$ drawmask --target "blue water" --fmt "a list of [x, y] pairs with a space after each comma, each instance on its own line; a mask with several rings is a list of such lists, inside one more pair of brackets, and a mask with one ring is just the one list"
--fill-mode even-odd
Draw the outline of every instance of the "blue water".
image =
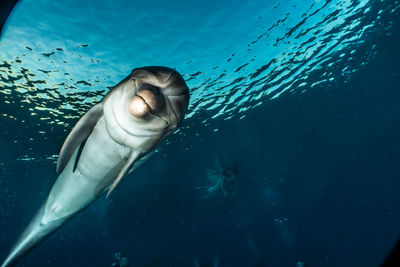
[[[0, 258], [4, 257], [18, 236], [45, 199], [56, 178], [55, 165], [60, 147], [77, 119], [135, 67], [150, 65], [163, 65], [175, 68], [184, 75], [191, 92], [191, 101], [186, 118], [178, 132], [168, 138], [149, 161], [123, 181], [109, 199], [100, 198], [22, 259], [19, 266], [110, 266], [116, 251], [125, 251], [132, 266], [193, 266], [197, 264], [225, 266], [296, 266], [297, 261], [304, 261], [307, 266], [378, 266], [400, 235], [400, 156], [400, 50], [400, 1], [321, 0], [317, 1], [103, 1], [80, 0], [76, 1], [23, 0], [19, 2], [7, 23], [0, 41]], [[237, 164], [239, 170], [237, 194], [227, 197], [221, 192], [205, 198], [202, 188], [208, 185], [206, 171], [214, 168], [217, 155], [225, 165]]]

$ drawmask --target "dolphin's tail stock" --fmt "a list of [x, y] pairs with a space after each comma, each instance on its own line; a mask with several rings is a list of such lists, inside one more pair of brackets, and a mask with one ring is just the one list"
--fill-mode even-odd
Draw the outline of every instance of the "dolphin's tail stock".
[[41, 241], [66, 222], [70, 216], [66, 216], [56, 220], [50, 221], [45, 221], [44, 219], [45, 211], [44, 213], [46, 204], [44, 204], [37, 213], [29, 225], [25, 230], [20, 237], [1, 266], [2, 267], [6, 267], [13, 266], [17, 260]]

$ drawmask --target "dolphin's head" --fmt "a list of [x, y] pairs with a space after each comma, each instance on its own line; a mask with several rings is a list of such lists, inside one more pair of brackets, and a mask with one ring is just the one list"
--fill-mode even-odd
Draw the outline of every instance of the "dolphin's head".
[[180, 122], [182, 121], [189, 102], [189, 90], [182, 76], [176, 71], [170, 68], [153, 66], [134, 69], [131, 74], [122, 81], [105, 97], [104, 104], [104, 113], [107, 124], [108, 131], [112, 137], [120, 143], [136, 147], [141, 141], [147, 138], [152, 139], [146, 147], [150, 148], [160, 140], [176, 129]]
[[129, 107], [129, 113], [134, 117], [145, 120], [149, 119], [153, 116], [157, 116], [164, 120], [168, 123], [168, 132], [176, 129], [177, 125], [182, 121], [189, 102], [189, 93], [187, 85], [180, 74], [175, 70], [165, 67], [144, 67], [142, 68], [134, 69], [129, 77], [136, 82], [134, 87], [135, 93], [130, 100]]

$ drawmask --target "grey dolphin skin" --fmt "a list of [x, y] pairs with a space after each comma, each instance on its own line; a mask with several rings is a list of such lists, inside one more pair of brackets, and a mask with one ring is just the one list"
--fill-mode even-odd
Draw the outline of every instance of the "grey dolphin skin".
[[58, 158], [57, 169], [59, 176], [52, 188], [47, 199], [20, 237], [4, 262], [1, 267], [11, 266], [29, 250], [66, 222], [71, 217], [105, 192], [109, 195], [122, 178], [130, 171], [136, 168], [150, 156], [152, 150], [164, 139], [175, 130], [183, 119], [189, 102], [189, 90], [182, 76], [176, 71], [170, 68], [162, 67], [145, 67], [134, 69], [131, 74], [118, 84], [104, 97], [103, 101], [97, 104], [87, 111], [80, 119], [69, 134], [62, 147]]

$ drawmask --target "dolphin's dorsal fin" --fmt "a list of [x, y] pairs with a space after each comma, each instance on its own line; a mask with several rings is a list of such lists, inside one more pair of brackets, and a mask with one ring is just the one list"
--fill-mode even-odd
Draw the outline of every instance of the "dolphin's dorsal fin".
[[72, 130], [67, 137], [63, 145], [59, 154], [56, 171], [57, 173], [61, 173], [67, 164], [70, 158], [76, 149], [82, 142], [86, 140], [93, 130], [98, 120], [103, 114], [103, 102], [97, 104], [88, 110], [78, 121]]
[[108, 190], [106, 198], [108, 198], [108, 197], [122, 179], [129, 171], [130, 169], [133, 165], [139, 158], [141, 154], [140, 152], [136, 150], [132, 150], [125, 164], [119, 173], [117, 177], [112, 184]]

